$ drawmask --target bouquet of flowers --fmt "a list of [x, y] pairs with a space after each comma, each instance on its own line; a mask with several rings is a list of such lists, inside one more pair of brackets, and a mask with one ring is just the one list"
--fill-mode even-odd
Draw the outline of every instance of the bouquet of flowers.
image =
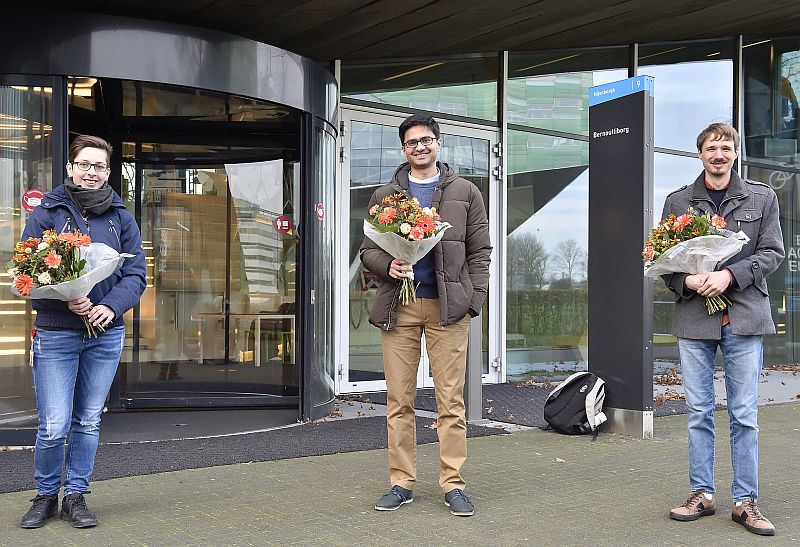
[[[742, 232], [735, 233], [725, 229], [726, 221], [721, 216], [708, 213], [698, 214], [691, 206], [687, 213], [679, 216], [671, 215], [659, 222], [655, 228], [651, 229], [642, 254], [645, 260], [644, 276], [654, 278], [665, 274], [679, 272], [694, 274], [714, 271], [716, 264], [723, 262], [738, 253], [750, 239]], [[723, 294], [713, 297], [706, 297], [706, 305], [709, 315], [728, 307], [731, 303]]]
[[[364, 234], [394, 258], [408, 261], [413, 265], [425, 256], [442, 238], [446, 229], [452, 226], [448, 223], [442, 221], [435, 208], [421, 207], [419, 201], [415, 198], [410, 199], [402, 194], [398, 193], [386, 197], [378, 204], [369, 209], [369, 218], [364, 220]], [[405, 305], [412, 301], [416, 302], [416, 290], [413, 280], [413, 270], [401, 281], [400, 294], [400, 301]]]
[[[44, 231], [42, 238], [29, 238], [16, 244], [12, 261], [8, 263], [9, 268], [8, 273], [12, 279], [12, 292], [19, 297], [34, 299], [55, 299], [65, 301], [85, 297], [97, 283], [110, 276], [129, 254], [121, 254], [104, 243], [92, 243], [90, 237], [77, 231], [58, 234], [53, 230]], [[96, 329], [105, 330], [101, 327], [92, 325], [86, 316], [81, 316], [90, 336], [97, 336]]]

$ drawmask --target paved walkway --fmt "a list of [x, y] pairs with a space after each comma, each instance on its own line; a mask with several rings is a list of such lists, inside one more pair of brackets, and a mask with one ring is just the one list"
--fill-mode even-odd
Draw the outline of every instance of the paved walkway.
[[389, 514], [373, 511], [373, 503], [386, 490], [386, 451], [379, 450], [189, 470], [95, 482], [88, 500], [102, 523], [95, 529], [77, 530], [55, 518], [40, 530], [21, 530], [16, 523], [33, 495], [30, 491], [0, 495], [0, 544], [12, 546], [37, 545], [461, 545], [656, 545], [739, 544], [799, 545], [800, 539], [800, 475], [796, 461], [800, 442], [800, 403], [761, 407], [761, 508], [779, 529], [775, 538], [757, 538], [730, 520], [730, 471], [726, 413], [717, 413], [718, 443], [718, 514], [692, 523], [670, 521], [667, 511], [687, 496], [685, 415], [660, 418], [655, 420], [655, 440], [643, 441], [604, 433], [595, 444], [587, 437], [571, 437], [535, 430], [469, 440], [470, 458], [464, 472], [477, 510], [474, 518], [451, 517], [437, 488], [438, 444], [421, 446], [418, 455], [419, 474], [414, 503]]

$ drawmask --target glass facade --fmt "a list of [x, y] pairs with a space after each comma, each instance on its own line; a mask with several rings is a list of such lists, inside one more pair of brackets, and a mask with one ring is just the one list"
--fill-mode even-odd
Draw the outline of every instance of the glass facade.
[[0, 79], [0, 182], [0, 262], [3, 266], [0, 276], [0, 378], [0, 428], [26, 427], [36, 424], [36, 403], [30, 366], [31, 329], [36, 316], [28, 301], [15, 298], [10, 291], [11, 280], [5, 266], [12, 258], [14, 246], [19, 239], [29, 214], [43, 194], [51, 189], [53, 162], [61, 163], [60, 159], [55, 159], [57, 138], [54, 132], [55, 116], [52, 86], [22, 85], [5, 85]]
[[[342, 64], [342, 95], [378, 108], [431, 111], [441, 122], [469, 117], [474, 124], [506, 136], [502, 221], [505, 240], [504, 275], [489, 296], [503, 299], [502, 331], [505, 380], [538, 379], [586, 367], [588, 357], [586, 268], [588, 233], [588, 88], [629, 77], [630, 47], [602, 48], [508, 53], [505, 78], [507, 115], [503, 126], [477, 108], [453, 112], [435, 105], [425, 107], [424, 73], [434, 75], [439, 67], [458, 64], [452, 59], [429, 59], [423, 62], [379, 63], [380, 67], [397, 66], [398, 80], [414, 75], [407, 86], [392, 89], [394, 102], [382, 99], [388, 82], [366, 77], [365, 65]], [[796, 363], [800, 336], [800, 321], [794, 321], [798, 291], [794, 289], [800, 245], [795, 194], [800, 173], [797, 145], [800, 110], [800, 38], [745, 37], [739, 51], [735, 38], [694, 42], [639, 44], [636, 61], [637, 74], [655, 78], [654, 220], [658, 221], [666, 194], [694, 180], [703, 168], [696, 155], [696, 135], [712, 121], [738, 124], [743, 138], [740, 171], [746, 177], [769, 184], [779, 196], [788, 259], [770, 279], [770, 296], [778, 334], [766, 338], [765, 353], [767, 363]], [[360, 191], [366, 194], [356, 202], [367, 200], [374, 186], [386, 182], [403, 158], [395, 143], [395, 128], [373, 129], [351, 139], [390, 143], [382, 153], [352, 159], [351, 198]], [[373, 360], [381, 357], [377, 331], [363, 326], [369, 305], [370, 279], [351, 284], [349, 316], [351, 325], [350, 351], [351, 367], [363, 357], [355, 354], [370, 351]], [[669, 333], [674, 304], [668, 291], [658, 283], [654, 284], [655, 373], [674, 367], [678, 361], [676, 341]], [[458, 92], [473, 99], [483, 92], [483, 104], [490, 104], [496, 88], [484, 80], [469, 84], [460, 79]], [[735, 94], [737, 73], [742, 79], [741, 96]], [[372, 335], [377, 339], [365, 344], [361, 337]], [[497, 204], [500, 194], [489, 192]], [[351, 260], [356, 249], [351, 239]], [[464, 58], [465, 66], [476, 61]]]
[[800, 261], [800, 234], [798, 202], [798, 186], [800, 172], [798, 150], [798, 130], [800, 126], [797, 97], [800, 92], [800, 37], [785, 37], [773, 39], [769, 37], [744, 37], [742, 50], [743, 64], [744, 96], [743, 117], [744, 121], [743, 166], [748, 178], [768, 184], [778, 195], [786, 257], [779, 270], [767, 279], [777, 333], [766, 340], [765, 347], [765, 362], [770, 363], [796, 363], [800, 355], [800, 305], [798, 305]]
[[423, 59], [370, 63], [347, 63], [342, 66], [341, 94], [344, 100], [354, 100], [398, 107], [405, 109], [428, 111], [463, 117], [492, 121], [497, 120], [497, 89], [498, 67], [497, 58], [493, 56], [455, 59]]

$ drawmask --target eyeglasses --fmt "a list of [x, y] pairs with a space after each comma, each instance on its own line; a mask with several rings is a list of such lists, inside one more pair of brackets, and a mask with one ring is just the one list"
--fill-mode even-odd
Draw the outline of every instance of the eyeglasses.
[[73, 166], [78, 168], [81, 172], [88, 172], [92, 168], [94, 168], [96, 173], [99, 174], [105, 173], [108, 169], [108, 167], [106, 164], [98, 163], [92, 163], [85, 161], [79, 162], [70, 162]]
[[418, 144], [422, 144], [424, 146], [428, 146], [432, 144], [436, 140], [434, 137], [426, 136], [419, 139], [411, 139], [403, 143], [406, 148], [412, 149], [416, 148]]

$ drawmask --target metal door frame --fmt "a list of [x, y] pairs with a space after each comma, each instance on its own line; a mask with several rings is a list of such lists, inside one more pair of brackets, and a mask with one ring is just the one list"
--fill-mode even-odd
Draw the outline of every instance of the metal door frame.
[[[438, 118], [442, 134], [446, 134], [487, 140], [489, 144], [489, 220], [490, 234], [493, 245], [489, 287], [490, 302], [489, 315], [489, 373], [482, 375], [482, 383], [499, 383], [505, 381], [505, 361], [502, 357], [504, 350], [505, 315], [501, 313], [505, 297], [500, 265], [497, 258], [503, 223], [501, 214], [504, 183], [502, 169], [498, 169], [502, 158], [491, 152], [499, 150], [499, 129], [469, 123]], [[336, 231], [337, 267], [339, 272], [349, 272], [348, 262], [350, 203], [350, 124], [355, 121], [398, 127], [404, 118], [412, 113], [387, 112], [376, 108], [352, 105], [342, 107], [338, 147], [340, 156], [337, 166], [337, 200], [339, 207]], [[385, 380], [352, 382], [348, 380], [349, 364], [349, 275], [338, 276], [336, 333], [337, 351], [336, 394], [386, 391]], [[417, 388], [433, 387], [427, 356], [424, 350], [417, 376]]]

